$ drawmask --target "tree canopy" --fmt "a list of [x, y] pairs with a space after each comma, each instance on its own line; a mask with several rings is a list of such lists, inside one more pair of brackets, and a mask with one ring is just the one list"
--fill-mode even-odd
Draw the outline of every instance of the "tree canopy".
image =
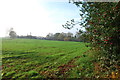
[[[82, 20], [78, 22], [79, 25], [81, 25], [86, 28], [87, 32], [85, 35], [86, 35], [91, 44], [89, 45], [93, 48], [92, 49], [99, 51], [98, 60], [100, 60], [102, 64], [102, 67], [106, 68], [108, 72], [109, 71], [113, 71], [117, 70], [116, 66], [120, 66], [120, 48], [120, 2], [86, 2], [82, 1], [84, 2], [73, 2], [74, 4], [80, 8], [80, 15], [82, 18]], [[68, 29], [73, 27], [76, 23], [74, 20], [71, 20], [71, 21], [70, 25], [68, 22], [62, 27], [68, 28]]]

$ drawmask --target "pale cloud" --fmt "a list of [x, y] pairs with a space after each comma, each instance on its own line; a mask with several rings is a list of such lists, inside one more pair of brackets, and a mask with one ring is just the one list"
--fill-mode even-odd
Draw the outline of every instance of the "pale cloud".
[[40, 35], [41, 34], [38, 34], [42, 32], [45, 36], [45, 32], [46, 33], [48, 29], [46, 27], [50, 26], [51, 25], [53, 24], [51, 23], [46, 11], [45, 10], [42, 6], [38, 5], [37, 0], [1, 0], [0, 3], [0, 23], [1, 21], [0, 26], [1, 30], [0, 28], [1, 35], [0, 36], [1, 36], [5, 35], [5, 32], [8, 28], [13, 27], [18, 34], [22, 34], [24, 35], [30, 32], [32, 32], [32, 33]]
[[[2, 36], [6, 36], [6, 30], [7, 32], [9, 28], [13, 27], [15, 31], [16, 31], [18, 35], [26, 35], [30, 33], [31, 31], [32, 35], [39, 36], [45, 36], [49, 33], [64, 32], [70, 32], [70, 30], [68, 30], [64, 29], [61, 25], [68, 20], [69, 15], [70, 16], [73, 16], [72, 13], [67, 16], [65, 15], [68, 15], [64, 13], [65, 10], [59, 14], [59, 12], [55, 10], [49, 9], [51, 10], [47, 10], [43, 4], [48, 1], [49, 3], [49, 0], [0, 0], [0, 37]], [[54, 1], [55, 2], [54, 0], [50, 0], [50, 1]], [[56, 17], [55, 15], [56, 13]], [[62, 19], [63, 17], [63, 21]]]

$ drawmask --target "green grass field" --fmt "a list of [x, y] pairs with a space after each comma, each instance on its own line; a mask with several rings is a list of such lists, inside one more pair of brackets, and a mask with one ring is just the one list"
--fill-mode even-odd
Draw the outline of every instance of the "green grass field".
[[78, 42], [62, 41], [53, 41], [45, 40], [27, 39], [12, 39], [14, 40], [7, 39], [3, 39], [2, 42], [2, 77], [3, 79], [7, 78], [12, 79], [10, 78], [15, 78], [15, 80], [22, 78], [64, 78], [62, 77], [71, 78], [76, 78], [87, 77], [91, 77], [93, 74], [93, 65], [92, 63], [93, 57], [90, 56], [92, 55], [87, 54], [90, 48], [91, 47], [87, 47], [84, 45], [89, 43]]

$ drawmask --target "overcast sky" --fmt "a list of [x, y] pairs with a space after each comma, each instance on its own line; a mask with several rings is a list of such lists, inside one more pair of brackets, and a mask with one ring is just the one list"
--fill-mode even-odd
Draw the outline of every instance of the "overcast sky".
[[76, 28], [69, 30], [62, 27], [62, 23], [63, 24], [67, 23], [65, 22], [72, 19], [80, 20], [79, 12], [79, 8], [77, 8], [74, 4], [70, 3], [67, 2], [70, 0], [0, 0], [0, 37], [7, 36], [7, 32], [11, 27], [14, 28], [14, 32], [15, 30], [18, 35], [26, 35], [31, 33], [29, 32], [31, 32], [33, 36], [45, 36], [49, 33], [64, 32], [70, 32], [75, 33], [77, 31]]

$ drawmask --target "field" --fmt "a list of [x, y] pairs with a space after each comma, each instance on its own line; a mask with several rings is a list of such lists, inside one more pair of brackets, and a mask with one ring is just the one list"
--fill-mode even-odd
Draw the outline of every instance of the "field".
[[74, 78], [91, 77], [93, 74], [93, 65], [92, 63], [93, 57], [90, 57], [93, 55], [88, 54], [89, 52], [90, 47], [86, 47], [85, 45], [89, 43], [78, 42], [62, 41], [52, 41], [46, 40], [28, 39], [3, 39], [2, 42], [2, 77], [3, 79], [7, 78], [12, 79], [10, 78], [15, 78], [15, 80], [22, 78], [64, 78], [62, 77], [69, 78]]

